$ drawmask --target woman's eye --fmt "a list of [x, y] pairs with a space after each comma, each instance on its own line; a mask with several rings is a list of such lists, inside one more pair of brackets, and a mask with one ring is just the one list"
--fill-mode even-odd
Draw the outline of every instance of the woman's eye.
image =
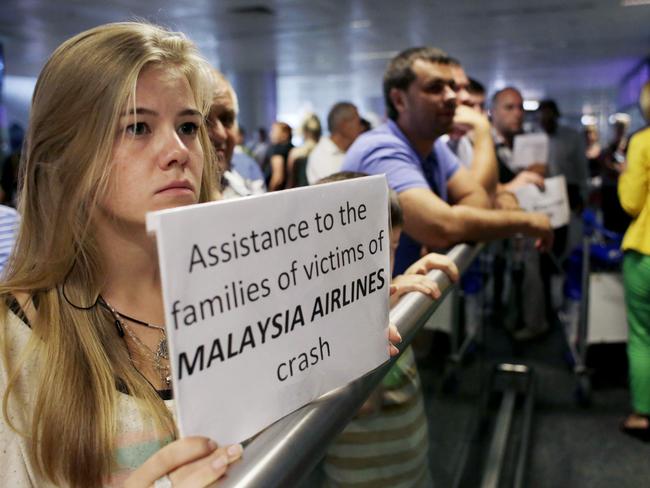
[[181, 135], [193, 135], [197, 133], [198, 131], [198, 126], [196, 123], [192, 122], [188, 122], [181, 124], [181, 125], [178, 130]]
[[125, 128], [125, 132], [130, 135], [136, 136], [145, 134], [149, 132], [149, 128], [147, 124], [143, 122], [137, 122], [129, 125]]

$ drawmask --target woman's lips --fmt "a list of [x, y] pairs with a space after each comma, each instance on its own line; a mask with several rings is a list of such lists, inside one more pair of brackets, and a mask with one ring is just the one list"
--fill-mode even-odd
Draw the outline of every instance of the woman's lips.
[[174, 182], [158, 190], [155, 194], [177, 195], [194, 194], [194, 189], [192, 185], [188, 182]]

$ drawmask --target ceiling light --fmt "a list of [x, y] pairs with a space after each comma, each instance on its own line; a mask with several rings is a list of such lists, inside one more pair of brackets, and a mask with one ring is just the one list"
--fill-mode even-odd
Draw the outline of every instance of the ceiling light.
[[615, 113], [611, 115], [610, 115], [608, 119], [609, 124], [614, 124], [617, 122], [621, 122], [626, 124], [630, 124], [631, 119], [630, 115], [626, 113]]
[[368, 20], [355, 20], [351, 22], [350, 23], [350, 27], [353, 29], [361, 29], [368, 28], [371, 26], [371, 22]]
[[527, 111], [534, 111], [538, 109], [539, 107], [539, 101], [537, 100], [524, 100], [523, 105], [524, 110]]
[[593, 115], [586, 114], [581, 117], [581, 124], [585, 126], [596, 125], [597, 121], [597, 117]]
[[650, 5], [650, 0], [622, 0], [620, 4], [624, 7], [641, 6], [646, 5]]

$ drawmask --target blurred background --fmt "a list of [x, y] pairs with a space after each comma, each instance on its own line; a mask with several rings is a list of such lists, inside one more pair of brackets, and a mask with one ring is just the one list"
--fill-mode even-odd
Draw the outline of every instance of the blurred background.
[[310, 0], [196, 0], [180, 2], [145, 0], [134, 2], [123, 0], [3, 0], [0, 10], [0, 41], [2, 49], [2, 104], [0, 126], [4, 147], [8, 143], [7, 128], [14, 122], [26, 126], [34, 80], [53, 49], [70, 36], [101, 23], [143, 18], [184, 32], [200, 46], [204, 55], [231, 80], [241, 100], [240, 122], [245, 128], [268, 127], [273, 120], [281, 119], [296, 127], [310, 111], [324, 118], [332, 104], [344, 99], [355, 103], [365, 117], [375, 124], [384, 117], [381, 78], [387, 61], [399, 51], [413, 45], [432, 45], [443, 49], [461, 61], [469, 75], [485, 84], [489, 94], [510, 84], [521, 89], [528, 109], [533, 110], [538, 100], [549, 97], [556, 98], [566, 124], [578, 129], [584, 124], [594, 125], [607, 140], [611, 118], [618, 112], [630, 115], [632, 131], [642, 123], [635, 103], [641, 84], [650, 77], [650, 0], [508, 0], [474, 1]]

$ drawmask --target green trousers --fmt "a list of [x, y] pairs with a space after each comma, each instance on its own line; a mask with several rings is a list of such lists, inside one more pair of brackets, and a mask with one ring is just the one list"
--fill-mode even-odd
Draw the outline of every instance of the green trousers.
[[629, 333], [627, 350], [628, 354], [631, 398], [633, 411], [642, 414], [650, 414], [650, 256], [633, 251], [627, 251], [624, 256], [623, 267], [623, 276]]

